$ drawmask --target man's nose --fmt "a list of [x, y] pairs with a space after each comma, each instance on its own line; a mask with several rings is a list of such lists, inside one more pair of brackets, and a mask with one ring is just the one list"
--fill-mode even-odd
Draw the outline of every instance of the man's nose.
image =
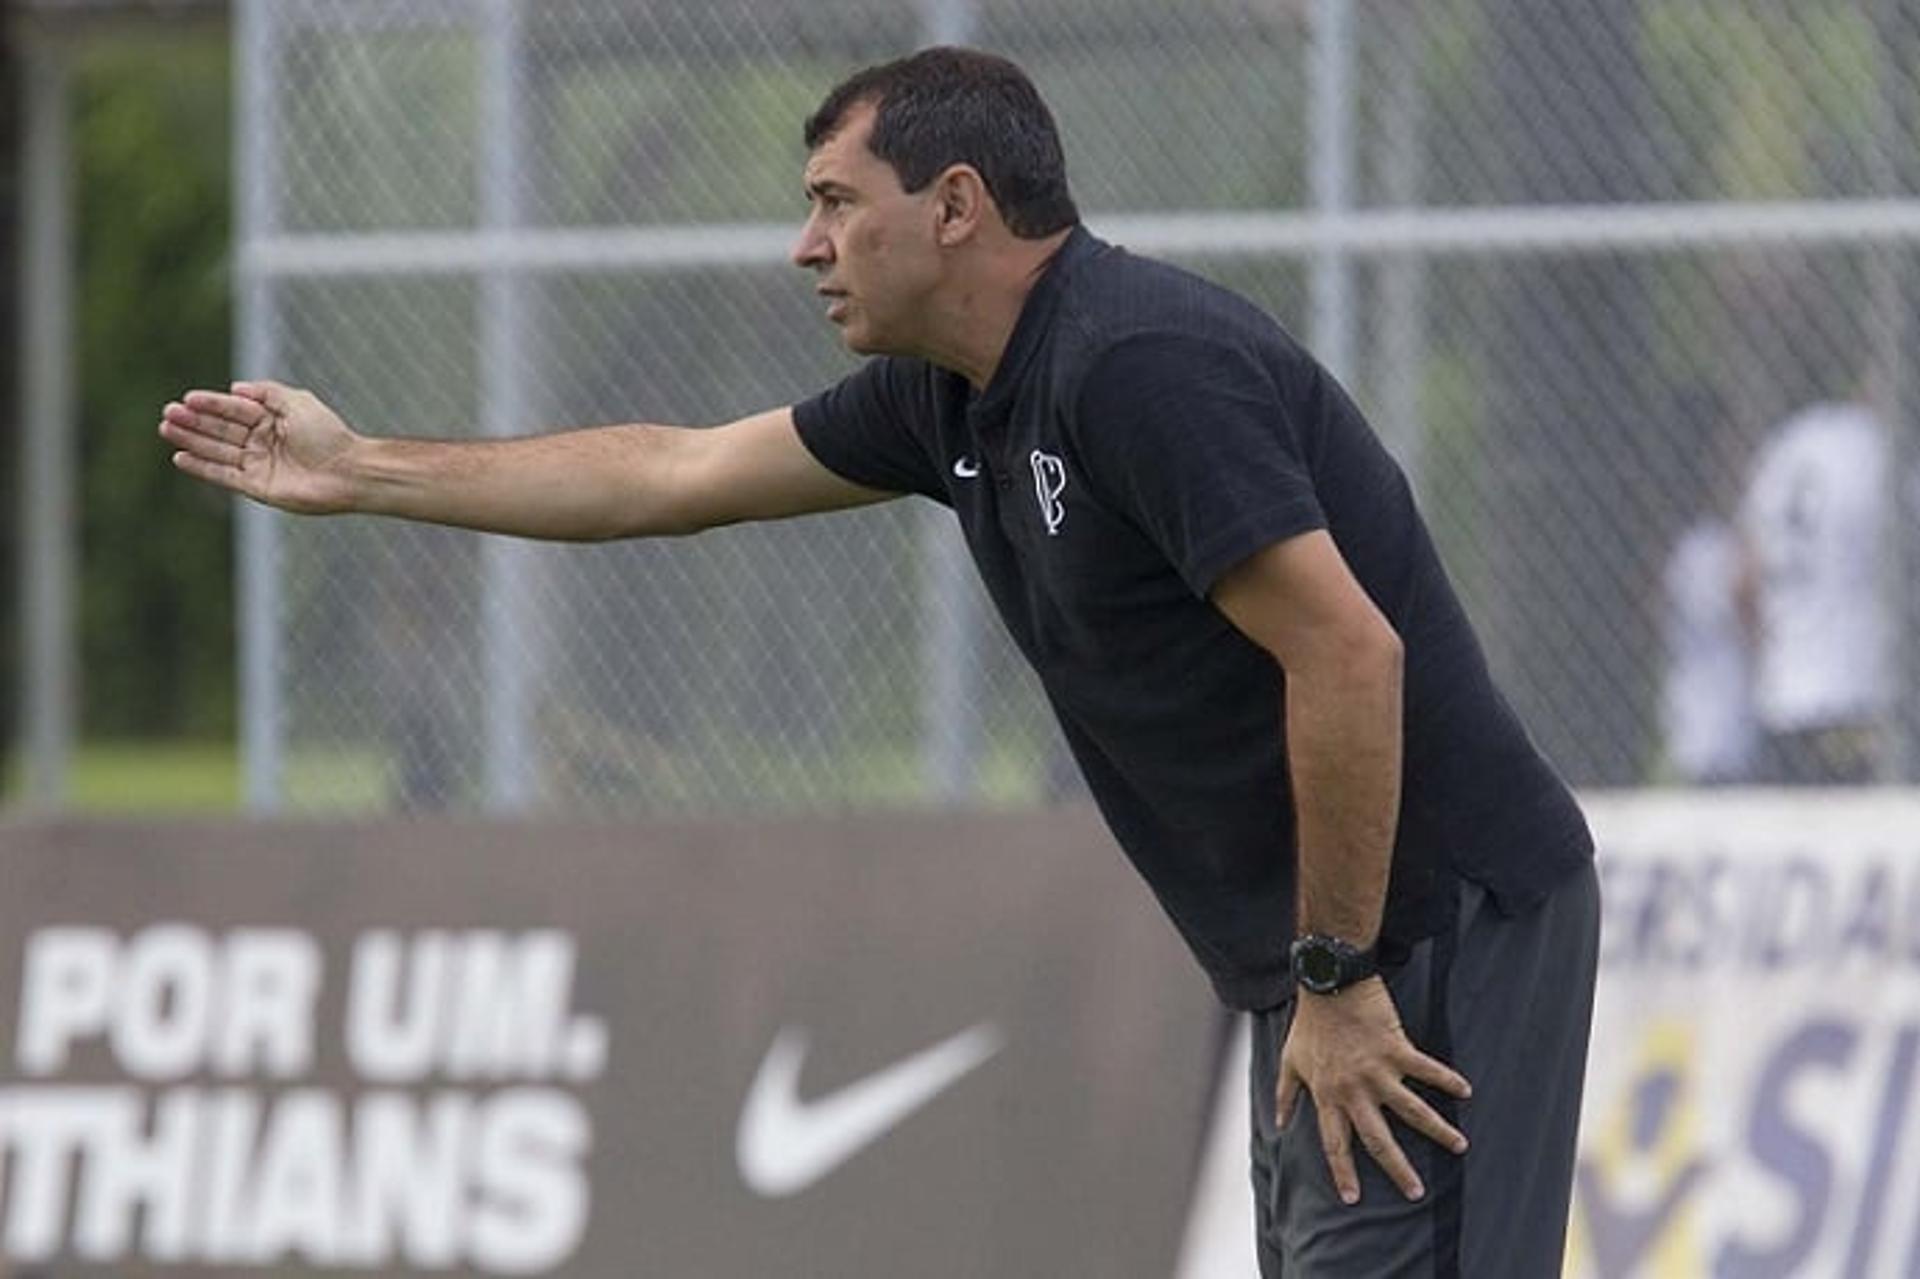
[[830, 262], [830, 247], [826, 236], [820, 233], [810, 218], [801, 229], [790, 253], [790, 258], [794, 265], [805, 269]]

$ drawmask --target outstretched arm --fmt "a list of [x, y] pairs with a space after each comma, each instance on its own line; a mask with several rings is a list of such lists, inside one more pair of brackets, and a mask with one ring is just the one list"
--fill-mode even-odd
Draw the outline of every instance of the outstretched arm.
[[720, 525], [859, 506], [895, 496], [849, 483], [820, 464], [802, 444], [786, 407], [706, 430], [656, 425], [611, 426], [500, 440], [440, 441], [374, 438], [358, 434], [312, 393], [271, 382], [235, 383], [229, 393], [198, 390], [165, 407], [158, 432], [176, 448], [173, 464], [190, 475], [280, 509], [306, 514], [369, 513], [548, 540], [595, 541], [625, 537], [685, 534]]

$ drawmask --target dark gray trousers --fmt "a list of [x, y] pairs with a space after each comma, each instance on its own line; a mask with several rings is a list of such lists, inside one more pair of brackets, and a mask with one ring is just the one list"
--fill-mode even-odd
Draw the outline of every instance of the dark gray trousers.
[[1457, 1158], [1393, 1120], [1394, 1133], [1428, 1189], [1424, 1200], [1410, 1203], [1356, 1145], [1362, 1200], [1351, 1208], [1339, 1202], [1327, 1169], [1310, 1097], [1303, 1095], [1286, 1129], [1276, 1130], [1274, 1100], [1279, 1058], [1292, 1005], [1253, 1015], [1253, 1175], [1260, 1268], [1263, 1279], [1459, 1279], [1547, 1279], [1561, 1274], [1597, 962], [1600, 905], [1597, 878], [1589, 866], [1562, 883], [1539, 908], [1514, 916], [1501, 915], [1480, 887], [1462, 884], [1455, 928], [1416, 947], [1409, 961], [1386, 978], [1406, 1031], [1417, 1047], [1459, 1069], [1473, 1085], [1473, 1097], [1464, 1103], [1425, 1094], [1470, 1139], [1469, 1151]]

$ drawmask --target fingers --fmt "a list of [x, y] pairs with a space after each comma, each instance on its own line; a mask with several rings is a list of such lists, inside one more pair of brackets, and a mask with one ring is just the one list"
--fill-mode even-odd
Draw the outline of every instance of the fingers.
[[197, 426], [205, 431], [217, 427], [238, 431], [243, 435], [270, 420], [271, 412], [258, 401], [242, 396], [202, 390], [187, 392], [182, 403], [168, 404], [165, 416], [184, 425]]
[[243, 447], [216, 436], [177, 426], [170, 422], [162, 424], [160, 434], [187, 454], [220, 465], [236, 468], [241, 467], [244, 454]]
[[1464, 1154], [1468, 1144], [1466, 1136], [1447, 1121], [1415, 1092], [1399, 1084], [1384, 1099], [1387, 1107], [1411, 1128], [1456, 1155]]
[[176, 448], [170, 461], [183, 473], [236, 492], [245, 492], [243, 465], [246, 444], [255, 425], [267, 419], [267, 412], [258, 403], [214, 392], [194, 391], [187, 394], [182, 402], [170, 402], [164, 407], [157, 433]]
[[1337, 1193], [1344, 1204], [1355, 1205], [1360, 1197], [1359, 1181], [1352, 1154], [1349, 1126], [1344, 1114], [1336, 1107], [1321, 1104], [1317, 1108], [1322, 1146]]
[[172, 454], [172, 463], [179, 470], [189, 475], [220, 487], [244, 494], [243, 473], [237, 467], [228, 466], [188, 452], [180, 451]]
[[1402, 1064], [1402, 1074], [1432, 1086], [1462, 1101], [1471, 1097], [1471, 1085], [1465, 1077], [1442, 1062], [1413, 1049]]
[[[1424, 1196], [1424, 1186], [1403, 1150], [1394, 1138], [1382, 1112], [1372, 1106], [1364, 1106], [1354, 1115], [1354, 1125], [1361, 1146], [1408, 1200], [1417, 1200]], [[1343, 1196], [1344, 1202], [1353, 1203], [1358, 1199], [1357, 1185], [1352, 1199]]]
[[[1335, 1189], [1342, 1202], [1351, 1206], [1359, 1201], [1361, 1192], [1353, 1148], [1356, 1142], [1408, 1200], [1418, 1200], [1426, 1194], [1424, 1184], [1393, 1132], [1381, 1107], [1365, 1099], [1348, 1108], [1322, 1104], [1317, 1109], [1322, 1147]], [[1456, 1152], [1465, 1148], [1465, 1140], [1454, 1133], [1459, 1142]], [[1438, 1127], [1452, 1133], [1441, 1121]]]
[[185, 448], [201, 441], [210, 441], [233, 447], [243, 446], [251, 434], [251, 429], [222, 417], [198, 412], [179, 403], [169, 403], [163, 410], [159, 433], [164, 438]]
[[[1359, 1203], [1361, 1192], [1354, 1147], [1364, 1151], [1408, 1200], [1424, 1198], [1425, 1185], [1389, 1124], [1389, 1112], [1415, 1132], [1456, 1156], [1464, 1155], [1469, 1144], [1465, 1135], [1398, 1078], [1376, 1080], [1372, 1086], [1357, 1081], [1342, 1090], [1339, 1099], [1315, 1096], [1321, 1144], [1334, 1187], [1343, 1204]], [[1283, 1058], [1278, 1093], [1280, 1123], [1284, 1128], [1306, 1085]], [[1463, 1085], [1465, 1081], [1430, 1059], [1424, 1059], [1441, 1073], [1451, 1075]]]

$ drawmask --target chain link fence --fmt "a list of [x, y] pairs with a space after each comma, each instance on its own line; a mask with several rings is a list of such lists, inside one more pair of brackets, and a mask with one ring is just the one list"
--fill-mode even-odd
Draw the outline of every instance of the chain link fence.
[[[1825, 0], [879, 0], [255, 0], [240, 10], [243, 351], [245, 370], [304, 383], [372, 433], [460, 437], [632, 419], [707, 425], [803, 397], [853, 367], [784, 252], [802, 215], [800, 121], [839, 77], [931, 41], [967, 41], [1013, 56], [1033, 74], [1061, 120], [1075, 192], [1095, 231], [1231, 284], [1274, 312], [1343, 375], [1409, 470], [1503, 683], [1551, 756], [1583, 786], [1635, 785], [1675, 776], [1663, 697], [1674, 653], [1669, 561], [1689, 526], [1734, 515], [1765, 435], [1796, 409], [1827, 398], [1868, 401], [1909, 451], [1920, 3]], [[247, 746], [253, 802], [297, 810], [492, 809], [652, 814], [939, 803], [1039, 804], [1075, 786], [1037, 688], [997, 629], [944, 511], [915, 502], [669, 542], [557, 548], [374, 520], [246, 517]], [[1875, 547], [1894, 607], [1910, 615], [1904, 538]], [[1890, 749], [1880, 775], [1905, 776], [1905, 751]]]

